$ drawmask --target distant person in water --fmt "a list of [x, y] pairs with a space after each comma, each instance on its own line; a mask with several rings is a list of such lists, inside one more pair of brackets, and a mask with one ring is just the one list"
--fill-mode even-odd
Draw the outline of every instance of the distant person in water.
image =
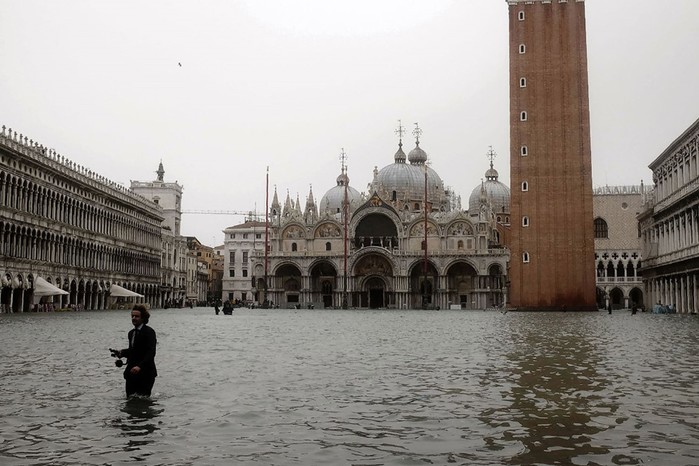
[[131, 312], [131, 321], [134, 328], [128, 332], [128, 348], [117, 352], [117, 357], [126, 357], [127, 361], [124, 373], [126, 392], [127, 396], [135, 394], [149, 397], [157, 374], [155, 360], [157, 339], [155, 331], [147, 325], [150, 315], [145, 306], [136, 304]]

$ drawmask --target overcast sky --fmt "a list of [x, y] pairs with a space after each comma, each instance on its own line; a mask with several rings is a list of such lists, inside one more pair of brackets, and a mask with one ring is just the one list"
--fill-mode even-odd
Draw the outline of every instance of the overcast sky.
[[[342, 147], [348, 155], [350, 185], [365, 192], [374, 168], [392, 164], [398, 141], [394, 133], [399, 118], [410, 132], [417, 121], [423, 131], [420, 142], [443, 181], [461, 195], [463, 208], [488, 167], [486, 152], [493, 145], [501, 181], [509, 184], [508, 6], [505, 0], [327, 0], [123, 1], [0, 1], [0, 125], [6, 125], [82, 165], [128, 187], [130, 180], [151, 181], [162, 159], [167, 180], [184, 185], [183, 210], [265, 210], [265, 167], [270, 166], [270, 200], [276, 184], [282, 203], [288, 191], [304, 203], [311, 185], [317, 202], [336, 183]], [[650, 163], [699, 116], [699, 0], [587, 0], [586, 4], [594, 186], [651, 183]], [[244, 217], [185, 214], [181, 231], [211, 245], [222, 243], [222, 228], [242, 222]], [[406, 153], [415, 146], [410, 134], [403, 145]]]

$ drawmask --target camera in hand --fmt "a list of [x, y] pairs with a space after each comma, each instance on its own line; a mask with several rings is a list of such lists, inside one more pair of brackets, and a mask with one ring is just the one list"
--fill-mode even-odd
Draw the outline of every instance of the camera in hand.
[[117, 358], [115, 361], [115, 366], [117, 367], [121, 367], [125, 364], [124, 363], [121, 359], [120, 351], [110, 348], [109, 349], [111, 356]]

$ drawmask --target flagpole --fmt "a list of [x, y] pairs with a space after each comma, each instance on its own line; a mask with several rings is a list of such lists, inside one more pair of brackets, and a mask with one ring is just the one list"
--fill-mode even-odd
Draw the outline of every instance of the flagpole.
[[348, 279], [347, 274], [348, 266], [347, 268], [348, 256], [348, 217], [349, 213], [348, 204], [348, 178], [346, 172], [346, 167], [345, 163], [346, 155], [343, 148], [342, 151], [342, 171], [345, 176], [343, 180], [344, 188], [343, 213], [344, 239], [343, 243], [344, 245], [344, 261], [343, 284], [343, 292], [342, 309], [348, 309], [347, 282]]
[[264, 264], [264, 299], [263, 303], [266, 308], [268, 305], [268, 298], [267, 294], [268, 288], [268, 262], [269, 240], [269, 166], [267, 166], [266, 181], [266, 198], [265, 221], [265, 241]]

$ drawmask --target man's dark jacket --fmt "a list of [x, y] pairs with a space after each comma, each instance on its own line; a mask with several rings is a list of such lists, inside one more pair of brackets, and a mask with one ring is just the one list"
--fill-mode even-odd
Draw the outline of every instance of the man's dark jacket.
[[[124, 378], [130, 375], [130, 369], [135, 366], [140, 367], [141, 371], [140, 375], [145, 378], [149, 376], [153, 378], [157, 376], [157, 371], [154, 360], [156, 353], [156, 347], [157, 341], [155, 331], [151, 328], [144, 324], [133, 341], [133, 344], [129, 343], [129, 348], [121, 351], [121, 354], [127, 358], [127, 362], [124, 374]], [[137, 330], [134, 328], [128, 332], [128, 336], [129, 342], [131, 342], [133, 333]]]

